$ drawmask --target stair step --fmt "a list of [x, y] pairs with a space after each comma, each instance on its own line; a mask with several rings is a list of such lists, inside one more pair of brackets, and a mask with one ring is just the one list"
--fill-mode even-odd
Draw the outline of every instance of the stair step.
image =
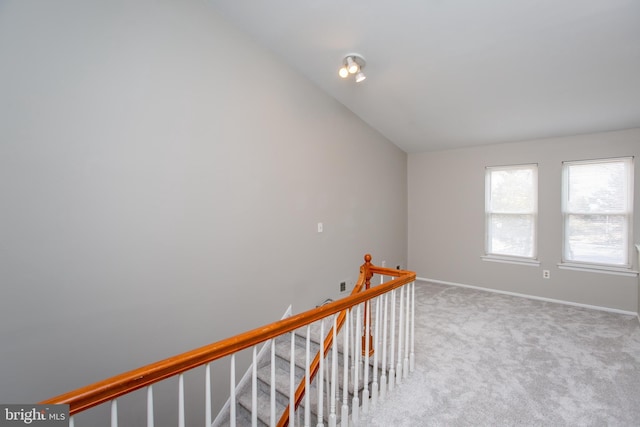
[[[257, 416], [258, 420], [266, 425], [270, 424], [270, 411], [271, 405], [270, 392], [270, 367], [263, 367], [258, 370], [258, 374], [257, 409], [258, 409]], [[276, 414], [278, 418], [284, 411], [289, 403], [289, 373], [277, 367], [276, 372]], [[238, 402], [245, 417], [250, 420], [251, 419], [252, 397], [252, 389], [250, 384], [246, 388], [239, 392], [238, 397]], [[310, 385], [310, 409], [311, 419], [314, 425], [316, 423], [318, 408], [317, 402], [318, 390], [314, 381]], [[305, 408], [305, 398], [298, 407], [298, 411], [303, 415]]]
[[[257, 392], [257, 417], [259, 422], [265, 425], [270, 425], [270, 411], [271, 409], [270, 394], [263, 392]], [[247, 393], [243, 393], [238, 396], [238, 404], [247, 415], [249, 420], [251, 420], [252, 402], [252, 398], [251, 387]], [[287, 407], [276, 399], [276, 416], [278, 419], [285, 409]]]
[[[276, 416], [279, 418], [289, 403], [290, 383], [291, 334], [285, 334], [275, 339], [275, 348]], [[258, 362], [257, 377], [257, 411], [258, 425], [270, 425], [271, 362], [270, 348]], [[295, 388], [297, 388], [305, 373], [306, 355], [306, 339], [307, 327], [294, 331], [294, 340]], [[252, 390], [251, 379], [237, 392], [237, 417], [238, 425], [251, 425]], [[337, 334], [336, 344], [337, 352], [338, 370], [337, 374], [336, 407], [337, 417], [340, 418], [343, 396], [342, 391], [344, 372], [343, 362], [344, 358], [342, 351], [344, 342], [344, 329]], [[333, 318], [325, 321], [324, 333], [320, 337], [320, 322], [314, 323], [310, 328], [310, 360], [311, 362], [321, 347], [321, 343], [330, 332], [333, 325]], [[319, 379], [319, 374], [310, 385], [309, 393], [311, 424], [315, 425], [317, 421], [318, 401], [317, 383]], [[358, 384], [356, 389], [362, 401], [362, 392], [364, 385], [362, 366], [364, 359], [362, 357], [359, 372]], [[328, 417], [327, 410], [326, 378], [324, 378], [323, 408], [323, 416], [325, 423]], [[352, 379], [353, 372], [349, 372], [348, 401], [352, 401], [354, 390]], [[372, 383], [373, 363], [373, 357], [369, 357], [369, 383]], [[296, 413], [304, 418], [304, 407], [306, 399], [303, 399]], [[330, 372], [332, 356], [331, 349], [324, 363]], [[217, 425], [228, 425], [229, 415], [227, 411], [226, 420], [218, 420]], [[348, 359], [349, 369], [351, 369], [353, 361], [351, 354]], [[378, 376], [382, 372], [378, 367]], [[387, 352], [388, 362], [391, 361]], [[378, 360], [379, 366], [382, 360]]]

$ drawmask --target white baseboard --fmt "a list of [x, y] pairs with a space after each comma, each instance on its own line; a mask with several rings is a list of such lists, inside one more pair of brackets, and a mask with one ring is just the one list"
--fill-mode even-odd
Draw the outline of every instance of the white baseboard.
[[605, 307], [585, 304], [568, 301], [530, 295], [481, 287], [453, 282], [417, 277], [416, 280], [454, 286], [468, 288], [483, 291], [507, 295], [561, 304], [609, 312], [619, 314], [636, 316], [640, 323], [640, 313]]

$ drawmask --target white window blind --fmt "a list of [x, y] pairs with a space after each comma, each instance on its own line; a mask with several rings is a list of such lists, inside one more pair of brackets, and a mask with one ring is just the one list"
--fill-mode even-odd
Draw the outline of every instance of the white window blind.
[[534, 259], [537, 255], [536, 251], [537, 221], [537, 164], [495, 167], [486, 168], [485, 184], [486, 248], [487, 255], [493, 255]]
[[611, 159], [563, 163], [563, 213], [564, 223], [563, 262], [571, 262], [626, 267], [630, 267], [631, 263], [629, 252], [633, 199], [633, 165], [632, 158]]

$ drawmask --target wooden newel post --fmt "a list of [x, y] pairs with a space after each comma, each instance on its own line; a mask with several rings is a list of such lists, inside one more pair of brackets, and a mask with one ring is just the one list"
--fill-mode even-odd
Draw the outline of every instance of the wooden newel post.
[[[365, 356], [366, 354], [367, 341], [368, 339], [369, 356], [373, 355], [374, 351], [373, 340], [371, 333], [371, 314], [368, 309], [369, 305], [369, 302], [366, 302], [364, 308], [363, 326], [362, 347], [362, 355]], [[370, 281], [373, 275], [371, 271], [371, 262], [372, 258], [370, 254], [366, 254], [364, 257], [365, 262], [361, 268], [362, 268], [364, 274], [365, 282], [365, 288], [366, 290], [370, 289]], [[368, 326], [370, 327], [367, 327], [367, 319], [369, 319]]]

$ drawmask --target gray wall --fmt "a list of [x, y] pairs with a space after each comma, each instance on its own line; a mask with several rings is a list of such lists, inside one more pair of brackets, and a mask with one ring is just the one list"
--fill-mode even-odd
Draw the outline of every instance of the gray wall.
[[[355, 281], [365, 252], [390, 265], [407, 264], [407, 155], [253, 41], [225, 23], [203, 1], [31, 1], [13, 0], [0, 3], [0, 324], [0, 402], [34, 402], [278, 319], [290, 303], [297, 313], [338, 294], [340, 280]], [[316, 222], [324, 222], [324, 234], [316, 233]]]
[[[640, 128], [631, 130], [488, 146], [482, 147], [409, 155], [409, 268], [416, 271], [419, 277], [470, 285], [634, 312], [638, 309], [638, 278], [577, 271], [561, 270], [556, 266], [561, 259], [562, 237], [561, 202], [561, 161], [626, 156], [640, 156]], [[538, 163], [539, 190], [538, 251], [541, 266], [536, 267], [481, 261], [484, 252], [484, 175], [486, 166], [517, 164]], [[635, 231], [640, 229], [640, 171], [636, 163], [635, 180]], [[542, 279], [542, 269], [550, 269], [551, 279]], [[637, 270], [637, 257], [633, 248], [634, 266]]]

